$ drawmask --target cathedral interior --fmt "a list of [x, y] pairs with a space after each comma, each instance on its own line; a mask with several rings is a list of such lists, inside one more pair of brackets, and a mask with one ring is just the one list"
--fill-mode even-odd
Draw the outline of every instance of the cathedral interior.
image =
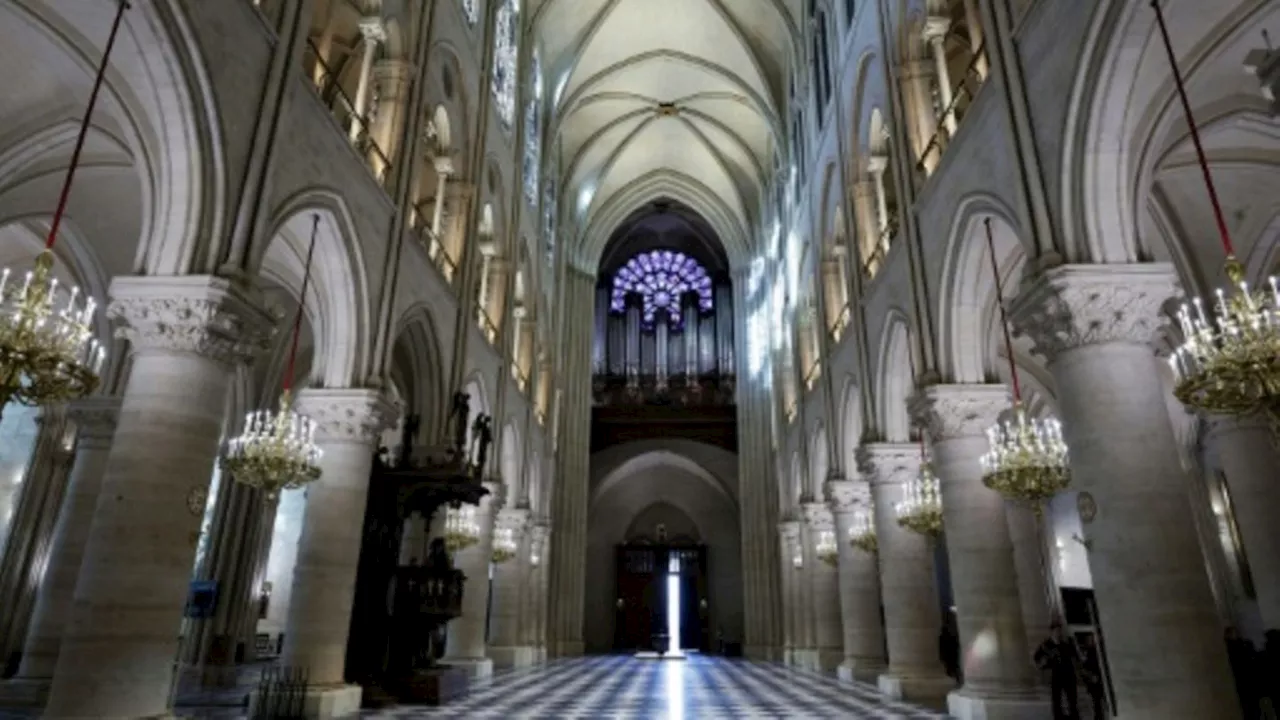
[[1229, 720], [1276, 717], [1280, 707], [1280, 64], [1280, 1], [1253, 0], [0, 0], [0, 390], [0, 718], [867, 718]]

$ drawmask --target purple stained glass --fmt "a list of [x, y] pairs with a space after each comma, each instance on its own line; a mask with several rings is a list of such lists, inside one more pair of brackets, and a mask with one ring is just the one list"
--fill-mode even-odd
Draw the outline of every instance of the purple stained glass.
[[670, 323], [678, 328], [682, 323], [681, 299], [690, 292], [697, 294], [699, 308], [704, 312], [713, 309], [712, 282], [705, 269], [693, 258], [674, 250], [650, 250], [634, 256], [615, 274], [610, 302], [611, 310], [619, 313], [625, 310], [627, 295], [635, 293], [642, 297], [642, 318], [645, 325], [653, 326], [659, 311], [667, 313]]

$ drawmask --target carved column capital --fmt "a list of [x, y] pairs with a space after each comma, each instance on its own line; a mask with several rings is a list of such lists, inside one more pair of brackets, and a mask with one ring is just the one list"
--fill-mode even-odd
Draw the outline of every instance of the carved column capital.
[[802, 509], [805, 525], [815, 531], [834, 529], [834, 520], [831, 509], [824, 503], [818, 502], [812, 502], [802, 504]]
[[933, 441], [985, 435], [986, 431], [1011, 404], [1008, 389], [1003, 385], [960, 384], [956, 385], [939, 384], [926, 387], [911, 397], [909, 405], [912, 416], [927, 427]]
[[298, 393], [297, 410], [310, 417], [317, 425], [317, 442], [321, 444], [350, 443], [368, 445], [372, 450], [384, 431], [394, 426], [398, 413], [396, 405], [380, 391], [371, 389], [307, 389]]
[[72, 401], [68, 405], [68, 416], [76, 425], [79, 442], [110, 442], [114, 435], [118, 421], [122, 401], [121, 397], [101, 397], [91, 396]]
[[868, 443], [859, 446], [856, 452], [856, 459], [861, 474], [869, 478], [872, 485], [885, 485], [906, 483], [917, 476], [921, 462], [921, 451], [918, 445], [905, 443]]
[[374, 43], [381, 43], [386, 42], [387, 38], [386, 28], [381, 17], [377, 16], [367, 16], [360, 19], [358, 24], [361, 35], [369, 42]]
[[1010, 310], [1016, 331], [1029, 335], [1035, 346], [1035, 351], [1051, 362], [1061, 353], [1084, 346], [1117, 343], [1148, 344], [1167, 321], [1161, 310], [1167, 302], [1180, 293], [1173, 267], [1165, 262], [1122, 265], [1063, 265], [1048, 269], [1021, 291]]
[[505, 509], [505, 508], [498, 511], [495, 522], [495, 527], [511, 529], [516, 537], [520, 537], [525, 531], [530, 518], [530, 512], [528, 509], [516, 508]]
[[133, 352], [165, 351], [177, 353], [189, 353], [211, 358], [230, 366], [249, 361], [265, 350], [274, 331], [275, 319], [259, 304], [250, 300], [243, 291], [225, 278], [210, 276], [139, 277], [117, 277], [111, 284], [107, 316], [121, 324], [115, 334], [129, 341]]
[[865, 481], [843, 480], [831, 480], [826, 483], [825, 490], [831, 512], [836, 516], [845, 515], [850, 515], [861, 509], [872, 507], [870, 483]]
[[784, 521], [779, 523], [779, 532], [782, 538], [789, 546], [793, 546], [800, 541], [801, 529], [801, 522], [792, 520], [790, 521]]

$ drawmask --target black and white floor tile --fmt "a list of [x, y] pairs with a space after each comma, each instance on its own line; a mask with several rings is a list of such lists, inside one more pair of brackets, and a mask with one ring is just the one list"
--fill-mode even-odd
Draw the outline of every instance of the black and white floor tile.
[[419, 718], [484, 718], [660, 720], [714, 720], [734, 718], [836, 718], [882, 720], [927, 720], [945, 716], [882, 698], [870, 685], [844, 683], [831, 676], [789, 669], [782, 666], [693, 655], [686, 661], [641, 660], [620, 656], [579, 658], [554, 662], [540, 668], [506, 673], [473, 685], [468, 696], [440, 708], [404, 707], [363, 713], [364, 720], [411, 720]]

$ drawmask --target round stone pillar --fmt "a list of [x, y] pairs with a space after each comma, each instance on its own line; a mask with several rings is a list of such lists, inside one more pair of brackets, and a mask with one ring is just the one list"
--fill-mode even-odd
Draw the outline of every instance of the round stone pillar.
[[964, 686], [948, 695], [948, 712], [960, 719], [1039, 718], [1048, 716], [1047, 700], [1037, 693], [1036, 673], [1027, 652], [1028, 640], [1024, 626], [1013, 549], [1005, 512], [1005, 499], [983, 485], [980, 457], [988, 448], [985, 432], [1011, 403], [1003, 385], [936, 385], [925, 388], [911, 400], [913, 413], [927, 423], [933, 443], [934, 467], [940, 481], [949, 564], [961, 646]]
[[26, 635], [21, 663], [17, 675], [6, 685], [6, 695], [21, 696], [24, 703], [43, 704], [52, 679], [87, 539], [120, 409], [120, 397], [91, 397], [69, 404], [68, 415], [77, 427], [75, 456], [63, 505], [58, 515], [52, 546], [29, 629]]
[[529, 553], [525, 533], [529, 513], [528, 509], [503, 509], [497, 515], [494, 529], [510, 529], [517, 542], [516, 556], [494, 566], [491, 587], [493, 595], [490, 614], [490, 645], [488, 654], [496, 668], [525, 667], [532, 664], [532, 655], [522, 641], [521, 628], [521, 607], [523, 598], [530, 592], [526, 585]]
[[844, 659], [841, 602], [837, 568], [816, 557], [816, 545], [822, 532], [836, 533], [831, 510], [823, 503], [804, 503], [805, 526], [807, 530], [809, 554], [806, 561], [812, 558], [810, 565], [813, 641], [814, 659], [817, 669], [823, 671], [836, 671]]
[[486, 482], [485, 487], [491, 492], [481, 500], [475, 516], [480, 532], [479, 541], [454, 553], [454, 566], [465, 574], [461, 616], [450, 621], [447, 627], [446, 651], [442, 662], [447, 665], [463, 668], [479, 679], [492, 675], [493, 662], [486, 653], [486, 622], [489, 605], [490, 584], [489, 571], [492, 555], [492, 541], [495, 515], [501, 510], [505, 497], [505, 486], [500, 483]]
[[1237, 523], [1254, 582], [1263, 628], [1280, 628], [1280, 532], [1276, 532], [1275, 521], [1280, 515], [1280, 484], [1277, 480], [1277, 470], [1280, 466], [1280, 454], [1276, 450], [1267, 423], [1259, 417], [1243, 418], [1214, 418], [1208, 439], [1224, 475], [1231, 498], [1231, 507]]
[[894, 506], [904, 498], [905, 485], [917, 475], [921, 460], [919, 447], [911, 444], [874, 443], [862, 445], [858, 451], [858, 464], [863, 475], [870, 478], [878, 546], [880, 581], [889, 667], [877, 678], [880, 690], [890, 697], [934, 704], [942, 701], [955, 684], [945, 673], [939, 653], [941, 610], [936, 584], [934, 549], [927, 539], [898, 525]]
[[1240, 717], [1239, 705], [1228, 667], [1222, 632], [1196, 531], [1187, 486], [1169, 416], [1157, 358], [1149, 344], [1161, 322], [1162, 305], [1175, 293], [1175, 276], [1167, 264], [1062, 266], [1047, 271], [1019, 296], [1013, 319], [1046, 358], [1056, 386], [1065, 440], [1069, 447], [1073, 489], [1078, 490], [1086, 547], [1119, 717], [1212, 720]]
[[[1006, 501], [1006, 513], [1014, 554], [1024, 626], [1027, 635], [1029, 656], [1033, 656], [1035, 651], [1048, 633], [1048, 629], [1055, 615], [1056, 601], [1051, 606], [1050, 593], [1058, 593], [1047, 564], [1043, 519], [1038, 521], [1033, 510], [1025, 505]], [[1037, 679], [1043, 681], [1043, 677], [1038, 675]]]
[[784, 629], [784, 660], [788, 665], [803, 666], [804, 653], [807, 649], [803, 627], [804, 616], [801, 590], [800, 586], [803, 568], [803, 555], [799, 552], [800, 534], [800, 523], [792, 521], [784, 521], [779, 524], [779, 539], [782, 562]]
[[219, 445], [231, 369], [264, 346], [271, 317], [240, 295], [228, 280], [206, 276], [117, 278], [112, 285], [108, 316], [121, 321], [133, 354], [127, 384], [84, 554], [46, 708], [46, 717], [153, 717], [167, 714], [179, 632], [207, 493]]
[[345, 659], [356, 583], [368, 489], [378, 438], [394, 421], [395, 409], [379, 391], [366, 389], [318, 389], [299, 392], [297, 408], [317, 424], [316, 441], [323, 450], [321, 479], [307, 487], [301, 532], [299, 536], [281, 666], [308, 670], [307, 717], [345, 717], [360, 710], [361, 688], [344, 682]]
[[885, 639], [880, 602], [881, 598], [878, 570], [877, 553], [868, 553], [853, 547], [849, 541], [850, 533], [859, 511], [872, 512], [871, 486], [866, 481], [833, 480], [826, 484], [826, 494], [835, 522], [835, 532], [839, 553], [838, 579], [844, 650], [844, 658], [839, 668], [839, 676], [844, 680], [873, 681], [885, 668]]

